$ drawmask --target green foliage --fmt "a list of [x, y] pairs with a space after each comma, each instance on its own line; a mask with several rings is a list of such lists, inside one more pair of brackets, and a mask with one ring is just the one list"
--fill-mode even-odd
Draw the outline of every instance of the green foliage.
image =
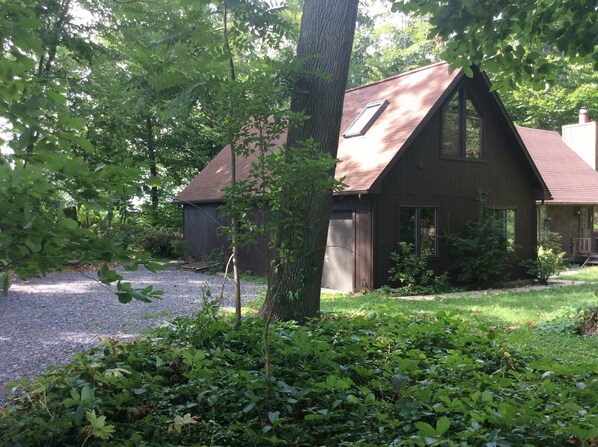
[[[442, 313], [428, 317], [374, 316], [347, 318], [330, 315], [301, 327], [291, 323], [273, 325], [270, 336], [272, 345], [272, 376], [267, 378], [260, 372], [262, 321], [249, 319], [240, 329], [231, 329], [229, 321], [208, 310], [200, 316], [176, 321], [156, 331], [151, 337], [128, 344], [108, 340], [88, 354], [81, 354], [57, 373], [41, 377], [26, 386], [27, 395], [13, 400], [11, 405], [0, 412], [0, 442], [8, 445], [80, 446], [95, 427], [93, 445], [152, 446], [177, 445], [364, 445], [424, 446], [429, 445], [526, 445], [563, 446], [573, 439], [580, 445], [588, 445], [598, 433], [597, 373], [582, 365], [564, 368], [550, 359], [526, 356], [507, 346], [502, 332], [479, 330], [458, 318]], [[101, 438], [110, 435], [109, 444]]]
[[[163, 291], [154, 289], [152, 284], [142, 289], [137, 289], [132, 287], [131, 283], [127, 282], [123, 282], [124, 277], [115, 271], [106, 266], [102, 266], [97, 273], [100, 282], [108, 286], [116, 282], [114, 292], [120, 302], [124, 304], [131, 302], [133, 299], [147, 303], [157, 299], [161, 299]], [[131, 263], [125, 266], [127, 271], [136, 271], [141, 262], [150, 271], [155, 272], [164, 268], [162, 265], [147, 260], [141, 261]]]
[[[222, 208], [223, 216], [230, 217], [236, 216], [240, 224], [239, 243], [243, 246], [251, 245], [260, 235], [267, 239], [270, 248], [276, 249], [277, 263], [286, 264], [305, 254], [302, 233], [311, 226], [297, 210], [311, 197], [319, 196], [341, 190], [344, 184], [330, 176], [337, 162], [329, 154], [321, 152], [313, 141], [306, 141], [296, 147], [290, 148], [284, 144], [279, 148], [275, 148], [275, 143], [289, 126], [296, 125], [305, 118], [287, 113], [272, 117], [267, 115], [262, 115], [262, 120], [254, 119], [243, 135], [242, 144], [236, 149], [247, 157], [251, 153], [256, 160], [252, 165], [248, 177], [225, 189], [225, 204]], [[286, 233], [283, 241], [275, 239], [280, 235], [280, 229]]]
[[220, 273], [224, 271], [228, 262], [230, 257], [230, 253], [223, 247], [219, 247], [214, 249], [206, 256], [204, 260], [207, 266], [205, 270], [206, 273], [211, 274]]
[[[588, 106], [591, 117], [598, 109], [598, 90], [596, 86], [598, 82], [598, 74], [593, 69], [591, 64], [572, 64], [562, 58], [552, 57], [558, 82], [539, 89], [529, 84], [523, 83], [515, 87], [499, 88], [499, 92], [512, 120], [518, 124], [523, 126], [561, 131], [562, 125], [578, 123], [579, 108], [583, 106]], [[504, 85], [504, 79], [509, 77], [509, 73], [492, 73], [492, 80]]]
[[515, 255], [506, 238], [504, 224], [499, 218], [494, 211], [486, 206], [485, 199], [481, 196], [478, 220], [467, 222], [464, 235], [452, 234], [444, 236], [450, 247], [453, 260], [451, 267], [451, 271], [459, 283], [477, 288], [486, 288], [497, 285], [508, 279], [511, 269], [515, 262]]
[[183, 214], [180, 206], [169, 203], [161, 203], [156, 206], [151, 206], [151, 204], [145, 204], [141, 206], [141, 212], [136, 215], [136, 220], [142, 227], [157, 228], [165, 228], [173, 230], [180, 230], [183, 226]]
[[582, 335], [588, 332], [594, 334], [596, 329], [595, 323], [592, 325], [597, 314], [598, 308], [595, 304], [587, 303], [578, 303], [575, 305], [562, 307], [556, 316], [552, 319], [538, 326], [538, 330], [560, 334], [569, 334]]
[[528, 81], [541, 88], [546, 81], [554, 83], [558, 82], [555, 66], [550, 55], [562, 55], [568, 63], [588, 63], [598, 70], [598, 47], [596, 41], [598, 34], [595, 9], [585, 1], [572, 0], [555, 2], [551, 0], [526, 0], [518, 2], [495, 2], [489, 5], [476, 2], [439, 2], [432, 0], [393, 0], [395, 9], [429, 17], [433, 29], [432, 34], [437, 34], [445, 40], [446, 46], [443, 55], [453, 66], [463, 66], [470, 75], [472, 63], [491, 73], [503, 72], [508, 82]]
[[392, 293], [396, 293], [402, 295], [418, 295], [439, 293], [453, 291], [454, 289], [449, 285], [447, 274], [436, 276], [432, 270], [428, 268], [428, 262], [426, 256], [418, 256], [415, 252], [413, 245], [405, 242], [399, 242], [399, 251], [391, 253], [390, 258], [393, 264], [389, 271], [389, 280], [399, 285], [399, 289], [391, 289]]
[[522, 266], [527, 267], [527, 272], [536, 279], [541, 284], [547, 284], [548, 280], [551, 276], [556, 275], [564, 269], [564, 260], [565, 252], [562, 251], [561, 238], [560, 234], [555, 232], [545, 231], [538, 240], [538, 246], [536, 252], [536, 259], [524, 261]]
[[106, 423], [106, 416], [97, 416], [94, 410], [86, 412], [86, 417], [90, 424], [82, 429], [89, 435], [87, 436], [97, 438], [104, 440], [108, 440], [114, 432], [114, 426]]
[[442, 48], [441, 41], [429, 36], [431, 27], [426, 19], [413, 16], [398, 17], [390, 12], [390, 8], [387, 2], [370, 2], [369, 7], [361, 8], [358, 18], [349, 73], [348, 87], [354, 87], [373, 82], [413, 69], [425, 66], [440, 60], [439, 55]]
[[143, 250], [157, 257], [175, 259], [182, 259], [187, 249], [181, 232], [165, 228], [152, 229], [146, 227], [139, 237], [138, 243]]
[[[100, 238], [79, 220], [78, 210], [84, 209], [99, 214], [111, 214], [122, 196], [130, 197], [136, 188], [139, 172], [125, 160], [107, 164], [90, 155], [96, 150], [87, 137], [87, 117], [77, 116], [77, 102], [70, 87], [79, 82], [96, 47], [85, 31], [72, 23], [71, 2], [41, 0], [37, 2], [0, 2], [0, 45], [4, 52], [0, 65], [0, 124], [9, 136], [9, 141], [0, 140], [0, 208], [2, 215], [0, 226], [0, 272], [4, 293], [8, 288], [9, 272], [25, 278], [46, 273], [49, 269], [61, 267], [73, 261], [111, 261], [126, 258], [122, 247], [112, 238]], [[119, 299], [150, 298], [141, 292], [121, 284], [118, 288]]]

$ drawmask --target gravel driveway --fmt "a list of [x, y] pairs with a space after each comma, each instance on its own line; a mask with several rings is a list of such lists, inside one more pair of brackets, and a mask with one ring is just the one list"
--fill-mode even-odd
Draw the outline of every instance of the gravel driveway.
[[[6, 381], [43, 374], [48, 366], [64, 364], [77, 352], [85, 350], [95, 345], [102, 337], [114, 337], [125, 340], [138, 336], [143, 328], [160, 324], [164, 320], [192, 314], [198, 310], [202, 303], [201, 294], [202, 284], [207, 283], [216, 295], [220, 292], [224, 278], [184, 271], [168, 269], [155, 274], [141, 268], [136, 272], [122, 272], [121, 274], [136, 287], [144, 287], [151, 284], [164, 292], [163, 299], [149, 303], [133, 302], [126, 304], [119, 303], [115, 295], [97, 282], [95, 272], [86, 273], [72, 272], [50, 274], [46, 277], [13, 282], [7, 297], [0, 294], [0, 407], [5, 403]], [[245, 301], [256, 297], [264, 286], [244, 283], [242, 287], [243, 297]], [[226, 281], [223, 306], [232, 307], [234, 302], [232, 282]]]

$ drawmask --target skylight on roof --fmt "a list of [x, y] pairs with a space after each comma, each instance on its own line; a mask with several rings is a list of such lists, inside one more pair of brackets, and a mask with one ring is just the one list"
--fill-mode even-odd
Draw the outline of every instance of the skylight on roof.
[[363, 110], [346, 130], [343, 135], [346, 138], [364, 135], [382, 113], [389, 103], [386, 99], [379, 101], [367, 104]]

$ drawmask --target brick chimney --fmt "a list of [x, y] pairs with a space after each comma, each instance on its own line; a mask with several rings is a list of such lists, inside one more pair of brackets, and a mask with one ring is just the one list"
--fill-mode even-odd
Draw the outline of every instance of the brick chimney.
[[598, 123], [590, 121], [588, 108], [584, 106], [579, 109], [579, 124], [566, 125], [562, 127], [562, 137], [564, 142], [570, 147], [587, 163], [595, 170], [598, 170]]
[[589, 116], [588, 109], [586, 106], [582, 106], [579, 111], [579, 124], [584, 124], [590, 122]]

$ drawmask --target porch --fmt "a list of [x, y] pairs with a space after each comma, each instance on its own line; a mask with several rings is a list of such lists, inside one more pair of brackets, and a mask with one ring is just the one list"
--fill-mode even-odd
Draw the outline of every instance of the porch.
[[[572, 238], [572, 257], [570, 260], [573, 262], [582, 264], [582, 267], [586, 265], [598, 265], [598, 253], [593, 251], [592, 246], [592, 238]], [[597, 239], [597, 244], [598, 246], [598, 237]]]

